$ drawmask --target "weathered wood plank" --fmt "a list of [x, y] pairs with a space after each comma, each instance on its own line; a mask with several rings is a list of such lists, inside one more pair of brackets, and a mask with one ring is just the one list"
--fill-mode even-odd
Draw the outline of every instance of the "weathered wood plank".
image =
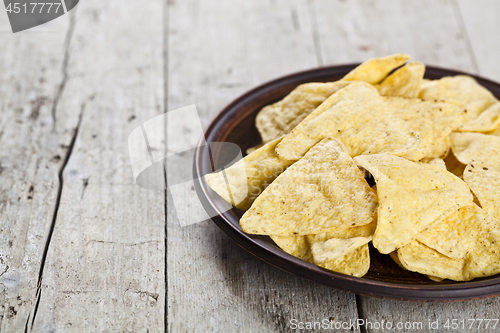
[[[290, 320], [307, 321], [318, 321], [332, 317], [339, 322], [358, 318], [354, 295], [309, 282], [286, 273], [262, 262], [240, 248], [216, 227], [212, 221], [206, 221], [184, 227], [179, 226], [176, 214], [190, 213], [174, 208], [171, 197], [168, 202], [167, 233], [168, 277], [168, 330], [174, 332], [208, 332], [213, 331], [236, 332], [251, 332], [290, 331]], [[306, 1], [215, 1], [170, 1], [169, 9], [168, 78], [168, 110], [196, 103], [204, 127], [228, 103], [246, 90], [275, 77], [318, 65]], [[191, 167], [193, 154], [186, 154], [183, 159], [178, 156], [177, 162]], [[178, 166], [167, 169], [171, 176], [182, 177], [183, 168]], [[194, 189], [181, 199], [188, 203], [190, 196], [196, 196]], [[169, 129], [181, 131], [181, 126], [170, 126]], [[186, 133], [176, 133], [178, 138]], [[190, 206], [190, 212], [197, 208]]]
[[320, 41], [322, 56], [326, 64], [350, 63], [364, 61], [370, 58], [396, 53], [406, 53], [412, 56], [412, 60], [424, 61], [426, 64], [462, 70], [471, 72], [475, 69], [467, 51], [466, 37], [460, 29], [460, 24], [454, 16], [454, 9], [450, 1], [399, 1], [395, 0], [385, 1], [343, 1], [313, 0]]
[[[364, 2], [315, 0], [315, 10], [322, 56], [326, 63], [336, 63], [362, 61], [372, 57], [402, 52], [410, 54], [414, 59], [433, 65], [475, 72], [474, 57], [471, 53], [463, 26], [456, 12], [457, 8], [455, 2], [443, 1], [376, 1]], [[438, 320], [441, 328], [447, 319], [497, 318], [499, 298], [453, 303], [421, 303], [384, 300], [366, 297], [358, 297], [360, 317], [372, 323], [391, 322], [394, 326], [392, 331], [403, 331], [394, 329], [398, 323], [422, 323], [423, 332], [430, 331], [428, 323]], [[470, 7], [477, 8], [482, 7], [485, 11], [489, 11], [488, 6], [482, 6], [471, 2]], [[483, 36], [487, 31], [483, 31], [475, 37], [477, 45], [482, 42], [479, 36]], [[378, 331], [371, 326], [365, 326], [366, 332]], [[476, 10], [475, 18], [482, 17]], [[488, 62], [494, 63], [492, 55]], [[475, 24], [481, 20], [474, 20]]]
[[[70, 21], [68, 17], [63, 17], [39, 27], [20, 33], [12, 34], [6, 14], [2, 9], [0, 17], [0, 42], [2, 49], [0, 56], [0, 138], [0, 332], [16, 332], [24, 330], [35, 307], [39, 272], [47, 237], [50, 229], [59, 190], [58, 174], [68, 150], [78, 119], [79, 110], [57, 108], [58, 92], [65, 79], [63, 69], [67, 46], [65, 42], [69, 33]], [[54, 120], [58, 118], [66, 119], [54, 127]]]
[[[163, 32], [162, 15], [163, 3], [159, 0], [143, 2], [99, 1], [81, 1], [75, 9], [74, 26], [68, 57], [66, 84], [58, 104], [59, 110], [72, 110], [80, 113], [81, 119], [72, 153], [63, 172], [63, 188], [53, 234], [48, 249], [41, 287], [40, 303], [34, 315], [33, 330], [40, 332], [54, 331], [97, 332], [107, 331], [154, 332], [164, 331], [165, 280], [164, 271], [164, 231], [165, 227], [164, 192], [141, 189], [134, 184], [127, 147], [127, 138], [130, 132], [143, 122], [163, 113]], [[58, 115], [57, 124], [63, 124], [70, 119]]]
[[458, 0], [456, 6], [457, 10], [457, 14], [462, 21], [464, 33], [467, 35], [473, 59], [477, 67], [478, 73], [482, 76], [500, 82], [500, 63], [497, 56], [500, 48], [500, 40], [495, 32], [499, 30], [500, 24], [498, 17], [500, 14], [500, 3], [492, 0], [468, 1]]

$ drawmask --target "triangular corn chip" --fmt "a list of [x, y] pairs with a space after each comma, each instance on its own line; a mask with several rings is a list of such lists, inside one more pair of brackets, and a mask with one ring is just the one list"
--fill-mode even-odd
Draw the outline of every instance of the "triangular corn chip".
[[464, 132], [462, 133], [455, 132], [450, 135], [452, 146], [452, 152], [461, 163], [468, 164], [479, 161], [494, 166], [500, 166], [500, 137], [491, 135], [487, 135], [479, 133]]
[[500, 136], [500, 125], [495, 129], [493, 130], [486, 133], [486, 134], [496, 136]]
[[347, 148], [353, 157], [363, 154], [388, 153], [405, 157], [414, 160], [419, 160], [425, 157], [441, 157], [433, 155], [443, 154], [442, 149], [436, 150], [435, 142], [446, 139], [456, 123], [460, 121], [459, 114], [463, 113], [463, 109], [457, 105], [444, 102], [424, 101], [417, 99], [412, 99], [381, 97], [373, 86], [362, 82], [354, 82], [330, 97], [305, 119], [276, 146], [276, 153], [284, 159], [298, 159], [303, 156], [308, 149], [325, 137], [334, 137], [340, 140]]
[[452, 259], [463, 259], [467, 254], [473, 250], [478, 236], [476, 229], [470, 227], [470, 223], [479, 208], [475, 205], [470, 205], [461, 208], [447, 216], [444, 220], [435, 224], [416, 238], [419, 242], [431, 248]]
[[461, 104], [467, 109], [467, 115], [463, 122], [477, 118], [482, 112], [492, 105], [498, 102], [498, 101], [491, 92], [479, 84], [477, 82], [474, 78], [464, 75], [459, 75], [452, 77], [444, 77], [438, 80], [433, 80], [422, 85], [419, 97], [428, 100], [442, 100], [456, 102]]
[[405, 65], [391, 74], [380, 84], [375, 86], [382, 96], [386, 96], [410, 98], [415, 98], [419, 95], [420, 87], [425, 71], [425, 64], [418, 62], [414, 62]]
[[437, 158], [433, 158], [433, 159], [423, 162], [437, 167], [438, 167], [444, 170], [447, 170], [446, 165], [443, 159]]
[[464, 181], [466, 182], [477, 197], [483, 209], [493, 216], [500, 220], [500, 165], [497, 164], [497, 167], [480, 162], [474, 162], [466, 167], [464, 174]]
[[458, 178], [442, 168], [422, 163], [415, 163], [402, 158], [385, 154], [359, 156], [354, 159], [356, 163], [371, 173], [376, 181], [379, 200], [378, 219], [377, 227], [373, 239], [374, 246], [383, 254], [387, 254], [401, 247], [415, 239], [422, 232], [438, 221], [443, 219], [452, 212], [461, 207], [472, 203], [472, 195], [466, 184]]
[[413, 132], [418, 134], [420, 142], [417, 148], [399, 156], [416, 161], [423, 159], [442, 158], [448, 153], [451, 143], [449, 136], [454, 128], [462, 121], [465, 111], [460, 105], [443, 102], [427, 101], [422, 101], [418, 99], [391, 98], [386, 101], [392, 108], [397, 110], [394, 114], [406, 122]]
[[277, 139], [267, 144], [248, 155], [228, 168], [216, 173], [207, 174], [205, 177], [207, 184], [222, 198], [236, 207], [245, 210], [250, 207], [258, 195], [280, 174], [289, 166], [295, 162], [279, 158], [275, 153], [275, 148], [277, 144], [281, 139]]
[[274, 236], [270, 235], [271, 239], [285, 252], [303, 260], [313, 263], [312, 258], [311, 247], [308, 241], [307, 236]]
[[475, 219], [470, 224], [469, 229], [474, 228], [478, 229], [478, 234], [475, 247], [467, 256], [464, 268], [464, 276], [467, 281], [475, 278], [495, 275], [500, 273], [500, 220], [493, 217], [485, 211], [479, 208]]
[[402, 266], [408, 270], [444, 279], [449, 279], [457, 281], [464, 281], [463, 270], [465, 263], [465, 259], [453, 259], [443, 255], [436, 251], [417, 241], [413, 241], [408, 244], [400, 248], [397, 252], [399, 260]]
[[337, 82], [319, 83], [308, 83], [300, 85], [282, 100], [276, 103], [266, 106], [257, 114], [256, 121], [256, 126], [261, 136], [264, 143], [277, 139], [287, 134], [331, 95], [349, 84], [346, 80]]
[[457, 129], [458, 131], [469, 132], [488, 132], [493, 131], [497, 128], [500, 128], [500, 103], [495, 103], [489, 107], [476, 118], [469, 121], [460, 125]]
[[[460, 209], [459, 215], [462, 220], [454, 225], [452, 217], [445, 222], [446, 226], [438, 227], [435, 232], [441, 232], [441, 236], [447, 238], [438, 242], [437, 235], [431, 243], [435, 247], [439, 247], [437, 251], [418, 241], [414, 241], [404, 246], [398, 250], [398, 257], [405, 268], [424, 274], [460, 281], [467, 281], [474, 278], [494, 275], [500, 273], [500, 222], [474, 204]], [[450, 257], [441, 253], [454, 247], [453, 242], [459, 242], [458, 247], [465, 246], [467, 251], [461, 251], [457, 248], [453, 250], [454, 256], [458, 255], [457, 249], [464, 254], [460, 259]], [[447, 232], [443, 234], [447, 227]]]
[[317, 265], [326, 269], [330, 270], [344, 274], [353, 276], [357, 277], [361, 277], [365, 275], [368, 271], [370, 266], [370, 260], [369, 249], [368, 244], [364, 244], [366, 245], [361, 246], [341, 257], [331, 261], [326, 262], [322, 264], [317, 264]]
[[365, 180], [363, 174], [357, 167], [340, 142], [333, 139], [325, 139], [314, 147], [301, 159], [284, 172], [256, 199], [252, 206], [240, 219], [240, 226], [246, 233], [282, 236], [307, 235], [325, 232], [344, 226], [358, 226], [370, 223], [375, 220], [377, 203], [376, 195]]
[[447, 170], [456, 176], [462, 179], [463, 179], [463, 175], [466, 165], [460, 162], [451, 151], [450, 151], [446, 157], [445, 156], [444, 160]]
[[394, 69], [404, 64], [410, 57], [405, 54], [395, 54], [384, 57], [371, 59], [363, 63], [354, 69], [343, 78], [343, 80], [352, 81], [363, 81], [372, 84], [378, 83], [383, 79]]

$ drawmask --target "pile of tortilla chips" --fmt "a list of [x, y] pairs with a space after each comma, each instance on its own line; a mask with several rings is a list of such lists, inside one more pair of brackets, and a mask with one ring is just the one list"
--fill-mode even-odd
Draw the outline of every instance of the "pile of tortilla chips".
[[[285, 252], [329, 270], [359, 277], [366, 274], [370, 266], [369, 243], [382, 254], [388, 254], [403, 269], [421, 273], [436, 281], [447, 279], [465, 281], [500, 273], [500, 103], [494, 95], [470, 77], [463, 75], [432, 80], [424, 79], [425, 66], [418, 62], [407, 63], [409, 56], [401, 54], [368, 60], [336, 82], [301, 84], [281, 101], [265, 107], [257, 114], [256, 125], [263, 139], [263, 145], [233, 165], [219, 172], [206, 175], [206, 183], [225, 200], [246, 211], [239, 222], [242, 230], [248, 234], [268, 235]], [[373, 177], [375, 184], [371, 187], [364, 176]]]

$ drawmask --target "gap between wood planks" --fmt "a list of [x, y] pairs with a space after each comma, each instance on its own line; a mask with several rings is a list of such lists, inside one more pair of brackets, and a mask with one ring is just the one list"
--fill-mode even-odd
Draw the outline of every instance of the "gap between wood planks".
[[[36, 302], [32, 314], [28, 315], [25, 327], [25, 332], [31, 331], [35, 321], [41, 297], [41, 290], [44, 268], [57, 217], [60, 203], [63, 185], [63, 173], [72, 153], [79, 131], [85, 109], [85, 103], [82, 103], [78, 117], [78, 120], [65, 157], [62, 165], [57, 176], [59, 181], [55, 206], [49, 231], [46, 240], [45, 245], [40, 264], [36, 293]], [[62, 66], [62, 73], [63, 77], [60, 84], [53, 103], [52, 112], [53, 126], [52, 131], [55, 131], [56, 121], [56, 114], [58, 102], [61, 97], [68, 79], [68, 74], [67, 72], [70, 53], [69, 49], [71, 42], [75, 25], [75, 13], [72, 13], [64, 45], [64, 56]], [[31, 325], [29, 324], [30, 320], [31, 316]]]
[[[170, 0], [165, 0], [163, 4], [163, 79], [164, 87], [163, 91], [164, 95], [164, 114], [168, 111], [168, 72], [169, 59], [168, 55], [169, 51], [169, 31], [170, 26], [169, 22], [170, 6]], [[164, 309], [164, 331], [168, 333], [168, 257], [168, 230], [167, 226], [168, 210], [168, 186], [165, 187], [164, 194], [164, 224], [165, 222], [164, 231], [164, 270], [165, 286]], [[164, 163], [164, 181], [166, 186], [167, 185], [167, 168], [166, 157]], [[165, 156], [167, 156], [167, 152], [168, 142], [167, 133], [165, 133]], [[167, 117], [165, 117], [165, 126], [164, 124], [165, 132], [167, 129]]]

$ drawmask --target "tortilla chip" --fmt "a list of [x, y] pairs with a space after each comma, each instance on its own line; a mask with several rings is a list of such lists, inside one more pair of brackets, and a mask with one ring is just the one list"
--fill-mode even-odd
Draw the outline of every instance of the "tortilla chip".
[[376, 215], [377, 200], [376, 195], [365, 180], [363, 174], [347, 153], [341, 143], [334, 139], [325, 139], [310, 150], [304, 157], [289, 168], [276, 179], [255, 201], [251, 207], [240, 219], [240, 226], [245, 233], [282, 236], [309, 235], [324, 232], [344, 226], [361, 226], [375, 221]]
[[474, 78], [464, 75], [460, 75], [452, 77], [446, 77], [423, 84], [418, 97], [429, 100], [441, 100], [457, 102], [463, 105], [467, 109], [467, 114], [465, 121], [477, 118], [482, 112], [492, 105], [498, 102], [498, 101], [491, 92], [479, 84], [477, 82]]
[[338, 272], [359, 277], [365, 275], [369, 268], [370, 263], [367, 243], [370, 241], [376, 226], [375, 222], [363, 226], [348, 228], [342, 228], [329, 232], [315, 235], [301, 236], [271, 236], [274, 242], [282, 249], [286, 252], [294, 256], [327, 269]]
[[319, 83], [308, 83], [300, 85], [282, 100], [276, 103], [266, 106], [257, 114], [256, 121], [256, 126], [261, 136], [264, 143], [277, 139], [287, 134], [331, 95], [348, 85], [350, 83], [342, 80], [337, 82]]
[[458, 178], [442, 168], [422, 163], [417, 163], [395, 156], [384, 154], [357, 156], [354, 161], [372, 174], [376, 182], [379, 201], [377, 228], [373, 238], [373, 244], [382, 254], [387, 254], [411, 242], [422, 232], [444, 218], [452, 212], [461, 207], [472, 203], [472, 196], [466, 184]]
[[457, 131], [470, 132], [488, 132], [493, 131], [498, 128], [500, 128], [500, 103], [495, 103], [489, 107], [476, 118], [469, 121], [458, 126]]
[[270, 235], [271, 239], [285, 252], [305, 261], [313, 263], [311, 249], [307, 236], [274, 236]]
[[443, 159], [439, 158], [433, 158], [433, 159], [423, 162], [437, 167], [438, 167], [444, 170], [447, 170], [446, 165]]
[[444, 102], [424, 101], [417, 99], [391, 98], [381, 97], [373, 86], [362, 82], [354, 82], [330, 97], [288, 134], [283, 139], [276, 147], [276, 153], [283, 158], [291, 160], [299, 159], [315, 144], [325, 137], [334, 137], [340, 140], [350, 151], [352, 157], [364, 154], [388, 153], [414, 160], [419, 160], [425, 157], [441, 157], [443, 148], [436, 149], [436, 142], [445, 140], [453, 128], [461, 119], [459, 115], [463, 113], [463, 109], [457, 105]]
[[460, 133], [456, 132], [449, 135], [452, 143], [452, 152], [461, 163], [466, 164], [480, 161], [493, 166], [497, 166], [500, 165], [500, 137], [491, 135], [487, 135], [479, 133], [465, 132]]
[[405, 54], [395, 54], [384, 57], [371, 59], [363, 63], [354, 69], [343, 78], [343, 80], [352, 81], [363, 81], [372, 84], [377, 84], [382, 80], [394, 69], [404, 64], [410, 57]]
[[210, 187], [220, 196], [226, 201], [232, 204], [236, 207], [244, 210], [248, 209], [254, 201], [271, 182], [289, 166], [295, 161], [289, 161], [279, 158], [275, 153], [275, 148], [281, 139], [277, 139], [267, 144], [248, 155], [228, 168], [216, 173], [207, 174], [204, 179]]
[[407, 270], [402, 264], [398, 256], [397, 251], [392, 251], [394, 252], [389, 253], [390, 258], [401, 268], [405, 270]]
[[428, 247], [433, 249], [450, 258], [455, 259], [463, 259], [468, 253], [472, 251], [476, 243], [478, 234], [475, 228], [471, 228], [471, 220], [474, 219], [479, 208], [475, 205], [470, 205], [461, 208], [447, 216], [443, 221], [435, 224], [417, 237], [417, 240]]
[[401, 265], [408, 270], [444, 279], [445, 278], [457, 281], [464, 281], [463, 270], [465, 263], [465, 259], [453, 259], [443, 255], [436, 251], [417, 241], [412, 241], [412, 242], [400, 248], [397, 252]]
[[467, 166], [464, 173], [464, 179], [474, 193], [477, 197], [483, 209], [491, 215], [500, 219], [500, 166], [496, 167], [480, 162], [475, 162]]
[[357, 227], [346, 227], [338, 228], [328, 232], [315, 235], [299, 236], [270, 236], [277, 245], [286, 252], [294, 256], [310, 262], [312, 262], [312, 255], [310, 249], [310, 244], [317, 242], [324, 242], [330, 239], [338, 239], [345, 240], [356, 237], [360, 237], [371, 238], [376, 228], [376, 222]]
[[428, 159], [445, 157], [449, 150], [451, 145], [449, 137], [453, 129], [462, 121], [466, 111], [460, 105], [437, 101], [423, 101], [416, 99], [411, 100], [399, 98], [392, 98], [387, 101], [396, 110], [396, 115], [405, 121], [412, 130], [419, 135], [420, 142], [417, 148], [399, 156], [404, 157], [411, 160], [418, 161], [424, 158]]
[[246, 154], [248, 155], [254, 152], [260, 148], [263, 147], [264, 144], [262, 143], [260, 144], [259, 144], [253, 147], [251, 147], [246, 150]]
[[418, 62], [412, 62], [398, 69], [387, 77], [382, 83], [376, 86], [381, 96], [386, 96], [410, 98], [415, 98], [419, 95], [420, 87], [425, 71], [425, 64]]
[[478, 208], [477, 211], [476, 218], [468, 229], [476, 228], [478, 232], [475, 247], [468, 255], [465, 262], [464, 271], [464, 276], [466, 280], [470, 280], [474, 278], [490, 276], [495, 275], [500, 273], [500, 220], [494, 218], [483, 210]]
[[344, 256], [348, 253], [370, 242], [373, 237], [357, 237], [346, 239], [331, 238], [324, 241], [311, 241], [311, 237], [315, 237], [316, 235], [306, 236], [311, 244], [311, 250], [313, 258], [313, 262], [318, 265], [324, 265], [332, 261]]
[[[494, 275], [500, 273], [500, 222], [494, 218], [476, 205], [460, 208], [457, 223], [453, 223], [453, 215], [448, 218], [444, 225], [436, 226], [435, 237], [426, 240], [431, 242], [433, 247], [438, 247], [437, 251], [419, 241], [414, 241], [398, 250], [398, 256], [402, 263], [407, 269], [441, 278], [446, 278], [458, 281], [467, 281], [474, 278]], [[443, 251], [454, 256], [442, 255]], [[438, 234], [445, 239], [440, 240]], [[457, 241], [460, 244], [454, 245]]]
[[368, 272], [370, 265], [370, 259], [368, 243], [358, 248], [337, 259], [323, 263], [318, 263], [317, 265], [326, 269], [351, 276], [360, 277], [364, 276]]

